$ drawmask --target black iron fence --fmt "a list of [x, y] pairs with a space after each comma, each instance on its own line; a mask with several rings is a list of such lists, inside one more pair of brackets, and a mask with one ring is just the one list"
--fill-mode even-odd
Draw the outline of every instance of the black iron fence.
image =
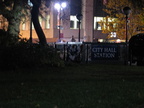
[[57, 43], [55, 44], [55, 48], [57, 49], [59, 54], [62, 59], [66, 61], [83, 62], [88, 62], [105, 63], [109, 62], [113, 63], [117, 62], [118, 63], [125, 63], [126, 59], [127, 61], [126, 44], [124, 43], [101, 43], [85, 42], [65, 42], [61, 43]]

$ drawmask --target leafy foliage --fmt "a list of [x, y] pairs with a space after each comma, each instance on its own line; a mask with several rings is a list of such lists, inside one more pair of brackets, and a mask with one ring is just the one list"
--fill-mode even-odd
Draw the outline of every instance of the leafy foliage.
[[0, 45], [1, 47], [5, 47], [17, 44], [21, 42], [27, 42], [27, 39], [21, 37], [20, 35], [16, 37], [14, 37], [8, 34], [8, 32], [4, 30], [0, 30]]
[[0, 68], [3, 69], [8, 69], [25, 68], [41, 67], [46, 66], [64, 66], [64, 64], [63, 62], [58, 55], [55, 49], [48, 46], [45, 46], [45, 47], [38, 44], [35, 44], [31, 45], [27, 43], [20, 43], [12, 46], [5, 47], [1, 47], [0, 50]]
[[[128, 38], [129, 38], [134, 35], [140, 32], [142, 32], [140, 29], [138, 32], [138, 28], [143, 28], [144, 22], [143, 18], [144, 18], [143, 10], [144, 11], [141, 7], [141, 11], [138, 10], [140, 9], [135, 9], [134, 5], [128, 0], [109, 0], [108, 3], [107, 5], [106, 3], [106, 9], [103, 10], [107, 13], [108, 13], [108, 16], [102, 21], [100, 23], [102, 26], [103, 33], [109, 33], [109, 34], [112, 32], [116, 32], [118, 38], [123, 39], [125, 39], [125, 34], [126, 30], [125, 32], [126, 21], [125, 16], [122, 10], [123, 10], [123, 8], [128, 6], [129, 7], [130, 7], [132, 11], [129, 15], [128, 22], [127, 20], [128, 24]], [[109, 36], [108, 38], [110, 38], [110, 34]]]
[[[29, 0], [32, 2], [33, 6], [31, 6], [28, 4], [28, 0], [0, 0], [0, 15], [1, 15], [6, 19], [7, 19], [8, 24], [7, 25], [7, 31], [9, 36], [18, 40], [19, 39], [19, 35], [20, 29], [19, 27], [22, 20], [27, 19], [29, 18], [27, 17], [31, 14], [30, 11], [33, 13], [32, 16], [32, 20], [37, 33], [38, 37], [40, 41], [40, 43], [45, 44], [46, 44], [46, 41], [45, 36], [43, 32], [39, 23], [38, 17], [39, 13], [41, 14], [47, 11], [46, 8], [47, 10], [46, 6], [42, 5], [45, 4], [43, 3], [47, 4], [48, 7], [49, 5], [51, 0]], [[40, 13], [39, 11], [40, 9]]]
[[27, 4], [27, 0], [0, 0], [0, 15], [1, 15], [6, 19], [7, 19], [8, 24], [7, 25], [8, 29], [7, 27], [7, 31], [9, 35], [10, 36], [11, 36], [18, 39], [19, 33], [19, 28], [20, 22], [22, 17], [26, 15], [26, 10], [27, 10], [26, 6]]

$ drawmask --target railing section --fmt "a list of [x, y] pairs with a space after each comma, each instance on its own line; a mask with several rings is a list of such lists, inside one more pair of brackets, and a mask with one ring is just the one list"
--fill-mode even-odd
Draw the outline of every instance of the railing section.
[[127, 58], [126, 47], [125, 43], [101, 43], [85, 42], [66, 42], [60, 43], [60, 42], [55, 44], [55, 48], [57, 49], [60, 56], [63, 60], [67, 61], [82, 62], [87, 62], [85, 63], [92, 62], [116, 62], [123, 63], [125, 62]]

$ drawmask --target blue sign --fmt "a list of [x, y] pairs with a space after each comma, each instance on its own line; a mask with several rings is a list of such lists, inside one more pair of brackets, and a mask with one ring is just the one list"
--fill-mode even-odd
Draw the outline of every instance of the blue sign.
[[118, 58], [118, 46], [116, 45], [92, 45], [91, 50], [91, 59], [94, 60], [117, 60]]

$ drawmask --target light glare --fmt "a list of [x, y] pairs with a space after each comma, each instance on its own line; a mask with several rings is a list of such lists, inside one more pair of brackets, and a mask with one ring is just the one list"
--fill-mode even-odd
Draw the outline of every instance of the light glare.
[[60, 10], [61, 8], [61, 10], [67, 6], [66, 2], [62, 2], [64, 3], [59, 4], [61, 3], [56, 3], [54, 6], [55, 9]]
[[58, 10], [60, 10], [61, 7], [59, 3], [57, 3], [53, 6]]
[[62, 8], [65, 8], [66, 7], [66, 3], [64, 2], [61, 4]]

